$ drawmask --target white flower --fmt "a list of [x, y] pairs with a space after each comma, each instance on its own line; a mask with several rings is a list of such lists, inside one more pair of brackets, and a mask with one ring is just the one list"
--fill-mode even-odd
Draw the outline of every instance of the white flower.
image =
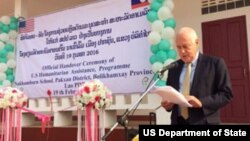
[[75, 97], [75, 101], [77, 106], [82, 109], [87, 106], [93, 106], [93, 108], [98, 109], [106, 108], [110, 106], [112, 102], [112, 95], [110, 90], [99, 80], [94, 80], [87, 82], [80, 86], [77, 92]]
[[16, 88], [8, 87], [2, 87], [0, 90], [0, 108], [8, 108], [8, 107], [12, 108], [16, 108], [20, 106], [25, 106], [27, 101], [27, 96], [21, 91]]

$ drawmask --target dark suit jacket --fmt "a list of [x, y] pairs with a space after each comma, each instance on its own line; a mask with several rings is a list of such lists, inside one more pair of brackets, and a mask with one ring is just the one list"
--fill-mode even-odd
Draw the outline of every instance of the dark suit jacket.
[[[223, 59], [215, 57], [207, 56], [200, 54], [199, 55], [192, 84], [190, 91], [190, 95], [193, 95], [199, 99], [202, 103], [203, 107], [201, 108], [189, 108], [189, 124], [220, 124], [220, 118], [219, 109], [227, 104], [233, 98], [231, 85], [228, 71]], [[179, 79], [184, 63], [182, 60], [177, 60], [178, 67], [170, 69], [168, 75], [167, 84], [173, 87], [177, 90], [179, 90]], [[171, 124], [178, 124], [177, 116], [180, 116], [179, 106], [174, 104], [172, 111], [171, 120]]]

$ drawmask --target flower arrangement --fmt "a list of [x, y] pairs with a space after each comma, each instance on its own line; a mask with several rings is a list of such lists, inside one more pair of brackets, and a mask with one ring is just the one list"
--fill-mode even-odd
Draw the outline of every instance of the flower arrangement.
[[93, 106], [93, 108], [98, 110], [104, 108], [106, 108], [110, 106], [112, 102], [112, 94], [110, 90], [99, 80], [95, 80], [97, 79], [91, 81], [87, 82], [86, 82], [82, 85], [81, 85], [76, 93], [76, 104], [78, 107], [83, 109], [84, 107], [89, 106]]
[[16, 88], [10, 87], [4, 87], [0, 88], [0, 108], [4, 108], [3, 109], [10, 107], [11, 108], [17, 108], [19, 106], [23, 107], [24, 106], [27, 104], [27, 97], [23, 92]]

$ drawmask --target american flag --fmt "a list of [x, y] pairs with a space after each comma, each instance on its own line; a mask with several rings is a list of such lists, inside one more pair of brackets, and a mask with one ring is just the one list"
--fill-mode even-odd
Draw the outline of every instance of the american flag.
[[34, 19], [32, 18], [33, 19], [28, 19], [24, 21], [20, 21], [19, 24], [19, 33], [26, 33], [34, 31]]
[[150, 4], [149, 3], [148, 0], [131, 0], [131, 8], [133, 9], [146, 6]]

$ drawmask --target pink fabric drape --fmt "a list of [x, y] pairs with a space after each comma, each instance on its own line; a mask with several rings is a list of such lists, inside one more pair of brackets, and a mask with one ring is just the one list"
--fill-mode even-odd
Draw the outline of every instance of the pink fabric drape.
[[46, 124], [50, 121], [50, 116], [39, 113], [25, 108], [23, 107], [18, 107], [21, 109], [28, 112], [34, 114], [40, 121], [41, 119], [42, 124], [41, 122], [41, 129], [42, 133], [45, 133]]
[[2, 109], [0, 117], [1, 117], [1, 123], [0, 140], [3, 141], [21, 141], [21, 114], [20, 109], [8, 108], [4, 109]]
[[86, 141], [98, 141], [98, 111], [95, 109], [94, 109], [92, 105], [88, 105], [87, 107], [86, 105], [85, 114], [85, 127], [86, 137]]

